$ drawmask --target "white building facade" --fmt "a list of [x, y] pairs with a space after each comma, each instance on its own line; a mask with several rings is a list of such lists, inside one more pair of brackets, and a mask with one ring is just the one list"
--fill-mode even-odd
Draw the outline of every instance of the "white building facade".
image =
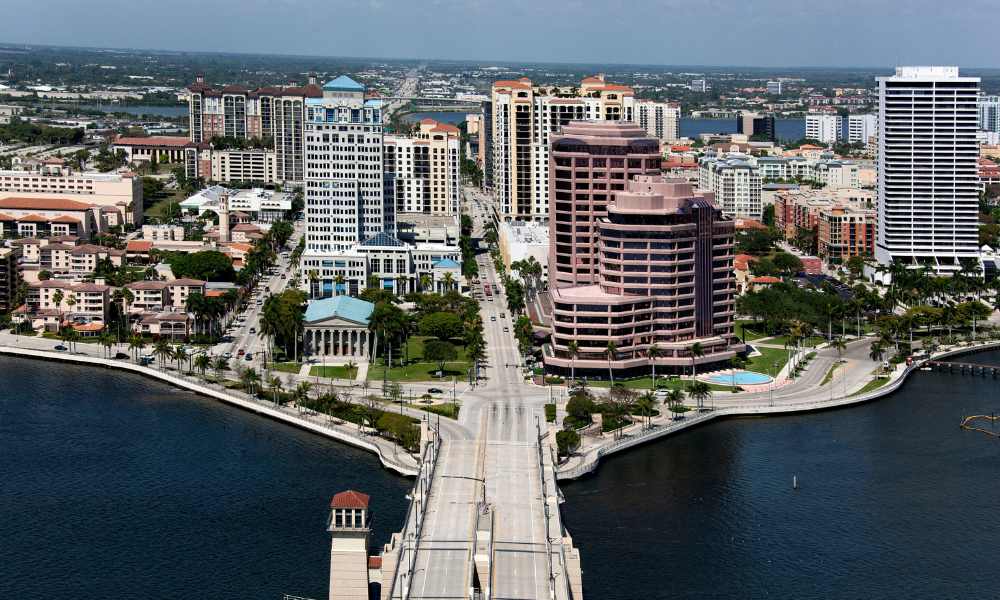
[[635, 122], [645, 130], [647, 134], [664, 142], [675, 142], [679, 137], [679, 127], [681, 108], [678, 103], [658, 102], [650, 100], [638, 100], [635, 104]]
[[852, 144], [860, 143], [863, 144], [868, 144], [870, 139], [877, 136], [877, 128], [878, 118], [876, 114], [857, 114], [848, 116], [848, 134], [847, 141]]
[[762, 211], [762, 179], [759, 171], [745, 155], [730, 155], [725, 158], [703, 157], [699, 164], [699, 188], [704, 191], [713, 192], [718, 205], [726, 216], [735, 218], [742, 217], [760, 220]]
[[897, 67], [895, 75], [879, 78], [879, 128], [877, 201], [878, 219], [875, 255], [881, 265], [898, 261], [914, 267], [927, 266], [941, 275], [959, 271], [963, 260], [976, 260], [978, 256], [978, 164], [979, 148], [977, 143], [979, 78], [960, 76], [958, 67]]
[[843, 136], [843, 119], [841, 116], [832, 114], [807, 114], [805, 134], [806, 138], [816, 140], [825, 144], [831, 145], [840, 141]]

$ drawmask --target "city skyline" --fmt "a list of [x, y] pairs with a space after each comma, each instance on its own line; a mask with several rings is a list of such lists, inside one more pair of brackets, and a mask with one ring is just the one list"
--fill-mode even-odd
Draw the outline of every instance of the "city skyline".
[[[58, 0], [44, 11], [30, 9], [10, 15], [0, 27], [0, 37], [13, 43], [56, 44], [73, 46], [154, 49], [236, 53], [268, 53], [304, 56], [440, 59], [499, 61], [581, 63], [774, 67], [788, 65], [787, 57], [792, 54], [799, 66], [950, 64], [973, 67], [989, 54], [990, 20], [982, 18], [985, 2], [969, 1], [942, 15], [926, 0], [906, 8], [903, 15], [893, 2], [852, 3], [791, 9], [776, 2], [726, 7], [645, 0], [610, 18], [603, 4], [576, 1], [571, 8], [551, 2], [530, 3], [517, 0], [500, 6], [483, 3], [437, 2], [435, 11], [395, 0], [317, 4], [292, 0], [275, 6], [241, 3], [242, 27], [231, 33], [211, 25], [231, 15], [237, 5], [230, 0], [221, 0], [189, 6], [202, 17], [192, 21], [186, 9], [162, 14], [156, 32], [133, 28], [109, 28], [105, 14], [119, 11], [114, 2], [100, 0], [85, 6]], [[448, 36], [426, 36], [413, 33], [442, 25], [454, 33]], [[339, 27], [345, 9], [350, 11], [350, 27]], [[781, 36], [772, 37], [767, 30], [781, 22]], [[308, 12], [309, 19], [288, 18], [297, 11]], [[54, 8], [65, 17], [54, 21], [48, 18]], [[665, 59], [650, 61], [651, 49]], [[767, 34], [768, 45], [752, 43]], [[828, 36], [814, 35], [819, 23]], [[274, 22], [286, 23], [280, 31], [273, 28]], [[34, 32], [30, 40], [23, 38], [25, 30]], [[384, 34], [373, 40], [375, 28]]]

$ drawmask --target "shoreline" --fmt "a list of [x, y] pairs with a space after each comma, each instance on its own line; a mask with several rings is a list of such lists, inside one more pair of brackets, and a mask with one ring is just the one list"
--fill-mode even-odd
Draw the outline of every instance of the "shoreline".
[[367, 438], [352, 432], [349, 427], [340, 427], [319, 423], [250, 398], [242, 398], [230, 392], [213, 389], [204, 382], [189, 379], [179, 374], [172, 374], [117, 359], [110, 359], [5, 346], [0, 346], [0, 355], [94, 366], [131, 372], [214, 399], [261, 416], [293, 426], [375, 454], [384, 468], [404, 477], [415, 477], [417, 473], [416, 461], [411, 458], [410, 463], [398, 459], [399, 454], [409, 457], [406, 451], [386, 452], [377, 438]]
[[722, 408], [709, 412], [704, 412], [665, 427], [660, 427], [624, 437], [592, 449], [575, 464], [570, 461], [556, 467], [557, 480], [570, 481], [594, 474], [603, 457], [635, 447], [718, 419], [807, 413], [841, 409], [873, 401], [896, 392], [913, 372], [918, 370], [928, 361], [937, 360], [1000, 348], [1000, 341], [995, 340], [978, 345], [954, 348], [939, 352], [928, 358], [917, 361], [905, 368], [883, 386], [866, 393], [837, 398], [831, 401], [807, 402], [774, 406], [760, 405]]

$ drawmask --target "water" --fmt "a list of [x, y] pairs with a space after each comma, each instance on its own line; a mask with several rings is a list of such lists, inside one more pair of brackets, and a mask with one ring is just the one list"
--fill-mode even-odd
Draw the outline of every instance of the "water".
[[430, 118], [440, 122], [457, 125], [465, 120], [468, 113], [464, 112], [434, 111], [417, 112], [408, 113], [403, 116], [403, 120], [410, 122], [417, 122], [426, 118]]
[[[997, 596], [995, 547], [1000, 539], [1000, 441], [957, 427], [964, 415], [1000, 412], [1000, 380], [919, 371], [895, 394], [879, 401], [842, 410], [776, 418], [731, 420], [714, 423], [603, 461], [595, 476], [564, 486], [563, 515], [583, 558], [584, 588], [589, 596], [605, 600], [647, 598], [878, 598], [960, 598]], [[1000, 352], [977, 355], [974, 361], [1000, 365]], [[799, 490], [792, 490], [792, 476], [798, 477]]]
[[765, 374], [749, 371], [739, 370], [735, 372], [722, 373], [709, 377], [708, 380], [712, 383], [724, 385], [749, 385], [764, 384], [771, 381], [771, 377]]
[[[696, 138], [700, 133], [736, 133], [736, 119], [696, 119], [687, 117], [680, 119], [679, 129], [682, 137]], [[775, 122], [776, 137], [780, 140], [789, 140], [796, 141], [805, 137], [805, 119], [785, 119], [777, 118]]]
[[165, 105], [161, 106], [153, 105], [122, 105], [110, 103], [105, 103], [100, 105], [95, 104], [87, 105], [81, 105], [80, 108], [90, 110], [95, 110], [107, 113], [126, 113], [135, 116], [166, 117], [185, 117], [189, 114], [187, 105], [181, 106], [173, 106]]
[[402, 525], [410, 483], [383, 470], [373, 455], [138, 376], [91, 368], [0, 357], [0, 454], [3, 463], [0, 496], [0, 598], [104, 600], [108, 598], [199, 598], [276, 600], [285, 592], [316, 598], [327, 597], [329, 537], [324, 525], [331, 495], [350, 487], [371, 493], [374, 518], [373, 544], [382, 545]]

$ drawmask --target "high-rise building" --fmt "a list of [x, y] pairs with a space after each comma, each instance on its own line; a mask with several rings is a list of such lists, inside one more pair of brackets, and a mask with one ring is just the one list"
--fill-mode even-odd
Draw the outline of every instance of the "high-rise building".
[[1000, 96], [980, 96], [978, 104], [978, 126], [981, 131], [1000, 132]]
[[273, 145], [276, 155], [276, 181], [299, 185], [303, 180], [303, 145], [304, 107], [306, 98], [321, 98], [323, 93], [314, 78], [310, 78], [309, 84], [301, 87], [263, 87], [253, 90], [235, 85], [215, 88], [205, 83], [204, 77], [199, 75], [195, 83], [189, 86], [189, 139], [198, 144], [208, 142], [217, 137], [227, 137], [241, 140], [256, 139]]
[[748, 156], [735, 154], [720, 158], [710, 154], [699, 160], [699, 189], [714, 194], [714, 200], [727, 217], [760, 219], [762, 210], [762, 179], [759, 170]]
[[780, 80], [773, 81], [768, 81], [766, 85], [768, 95], [782, 96], [783, 90], [783, 82]]
[[0, 248], [0, 314], [4, 314], [16, 308], [14, 304], [20, 280], [19, 275], [19, 262], [22, 253], [21, 248], [17, 246]]
[[848, 134], [847, 141], [852, 144], [860, 143], [863, 144], [868, 144], [870, 139], [877, 136], [877, 129], [878, 119], [876, 114], [853, 114], [848, 116]]
[[763, 139], [772, 142], [776, 140], [775, 123], [775, 119], [773, 115], [750, 112], [741, 112], [737, 114], [737, 133], [746, 135], [750, 138]]
[[493, 123], [493, 106], [492, 102], [482, 102], [482, 109], [481, 140], [484, 160], [483, 165], [483, 188], [486, 190], [492, 190], [494, 186], [494, 175], [493, 170], [494, 166]]
[[978, 256], [978, 185], [977, 102], [980, 78], [960, 76], [958, 67], [897, 67], [894, 75], [879, 78], [878, 205], [878, 219], [875, 255], [880, 264], [887, 265], [897, 261], [915, 267], [928, 267], [940, 274], [953, 273], [960, 269], [962, 260], [975, 260]]
[[[693, 364], [708, 364], [728, 360], [744, 348], [734, 333], [735, 286], [734, 261], [734, 224], [714, 205], [711, 193], [695, 192], [687, 181], [656, 176], [637, 176], [609, 202], [606, 214], [597, 219], [597, 242], [588, 247], [600, 269], [594, 284], [550, 289], [553, 311], [552, 345], [546, 348], [545, 365], [551, 371], [601, 376], [610, 368], [622, 377], [647, 373], [655, 362], [657, 374], [688, 372]], [[704, 353], [696, 357], [690, 348], [698, 342]]]
[[583, 79], [579, 87], [533, 86], [529, 79], [495, 82], [492, 91], [492, 182], [499, 215], [503, 220], [545, 220], [548, 216], [548, 164], [549, 135], [570, 121], [586, 120], [633, 121], [635, 101], [631, 87], [607, 83], [600, 75]]
[[395, 209], [397, 213], [414, 213], [440, 215], [454, 215], [458, 214], [460, 193], [459, 178], [460, 133], [458, 127], [424, 118], [413, 136], [386, 135], [384, 142], [384, 171], [393, 177], [395, 193]]
[[658, 102], [650, 100], [637, 100], [635, 104], [635, 122], [646, 131], [648, 135], [655, 137], [665, 142], [673, 142], [679, 138], [679, 126], [681, 109], [679, 104], [667, 102]]
[[690, 91], [699, 93], [703, 93], [707, 92], [708, 88], [707, 80], [703, 79], [695, 79], [697, 80], [692, 80], [688, 87]]
[[843, 138], [843, 119], [840, 115], [821, 113], [811, 113], [806, 115], [805, 122], [805, 137], [809, 139], [818, 141], [824, 144], [831, 145], [835, 144]]
[[553, 193], [549, 222], [550, 255], [549, 260], [549, 289], [595, 283], [598, 276], [598, 256], [594, 250], [597, 240], [597, 221], [607, 214], [607, 206], [619, 192], [625, 189], [628, 180], [643, 174], [659, 174], [661, 158], [658, 140], [648, 137], [643, 129], [632, 123], [584, 121], [566, 124], [560, 133], [551, 135], [550, 183]]
[[391, 178], [383, 174], [383, 142], [381, 100], [366, 98], [366, 88], [347, 76], [341, 76], [323, 85], [323, 98], [307, 98], [305, 105], [305, 126], [304, 195], [306, 226], [306, 247], [303, 256], [327, 254], [348, 249], [381, 232], [395, 234], [394, 197]]

